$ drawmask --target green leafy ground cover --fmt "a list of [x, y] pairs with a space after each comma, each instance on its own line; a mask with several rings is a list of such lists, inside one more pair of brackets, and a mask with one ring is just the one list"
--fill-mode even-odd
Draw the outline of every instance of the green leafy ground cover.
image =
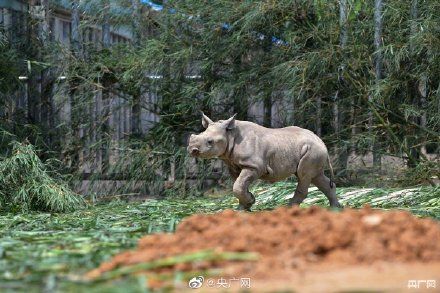
[[[235, 207], [236, 201], [231, 195], [226, 196], [211, 196], [203, 198], [177, 199], [149, 199], [143, 202], [132, 202], [116, 201], [94, 205], [78, 211], [63, 214], [30, 212], [17, 214], [4, 212], [0, 212], [0, 292], [28, 291], [67, 292], [80, 292], [87, 288], [87, 292], [145, 292], [145, 277], [132, 277], [117, 278], [99, 282], [89, 283], [80, 280], [82, 274], [119, 252], [134, 247], [141, 236], [151, 233], [174, 231], [177, 223], [185, 217], [197, 213], [212, 213], [222, 210]], [[440, 187], [417, 187], [408, 189], [339, 188], [338, 193], [344, 206], [360, 207], [368, 202], [372, 207], [390, 209], [395, 208], [406, 209], [417, 215], [440, 219]], [[271, 185], [258, 184], [253, 189], [258, 198], [254, 210], [267, 210], [286, 204], [294, 188], [294, 183], [282, 182]], [[314, 204], [327, 206], [327, 201], [319, 191], [312, 189], [304, 205]], [[187, 278], [182, 273], [170, 276], [178, 280]]]

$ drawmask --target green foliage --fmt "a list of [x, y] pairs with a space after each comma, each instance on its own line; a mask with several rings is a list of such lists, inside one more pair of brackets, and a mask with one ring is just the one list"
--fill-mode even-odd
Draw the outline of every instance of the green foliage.
[[21, 211], [36, 210], [54, 212], [62, 212], [71, 211], [84, 206], [85, 203], [80, 195], [76, 194], [69, 189], [66, 184], [52, 177], [57, 175], [54, 173], [50, 173], [46, 165], [39, 159], [33, 146], [22, 144], [16, 142], [13, 145], [12, 155], [0, 161], [0, 201], [1, 207], [10, 210], [23, 210]]

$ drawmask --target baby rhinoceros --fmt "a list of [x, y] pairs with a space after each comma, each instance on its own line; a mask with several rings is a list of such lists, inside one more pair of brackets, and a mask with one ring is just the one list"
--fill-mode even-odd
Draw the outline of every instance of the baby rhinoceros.
[[294, 126], [276, 129], [270, 129], [251, 122], [235, 120], [235, 115], [228, 119], [215, 122], [202, 113], [202, 125], [207, 130], [197, 135], [191, 134], [187, 149], [190, 155], [199, 158], [207, 159], [212, 158], [219, 158], [225, 162], [234, 181], [233, 192], [239, 200], [239, 209], [248, 211], [255, 202], [255, 198], [248, 189], [250, 184], [259, 178], [269, 182], [276, 182], [295, 174], [298, 180], [298, 184], [293, 197], [290, 200], [289, 205], [299, 205], [307, 196], [309, 185], [312, 183], [322, 191], [328, 199], [331, 207], [342, 207], [336, 198], [336, 186], [329, 178], [324, 175], [324, 169], [328, 163], [333, 178], [333, 172], [326, 146], [320, 138], [309, 130]]

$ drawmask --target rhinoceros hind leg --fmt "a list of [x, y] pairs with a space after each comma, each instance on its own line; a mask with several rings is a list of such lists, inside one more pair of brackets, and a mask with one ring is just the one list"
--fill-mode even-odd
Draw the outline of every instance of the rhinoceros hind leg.
[[310, 148], [309, 145], [303, 145], [301, 152], [301, 157], [299, 162], [297, 168], [295, 175], [297, 176], [298, 182], [294, 195], [290, 200], [288, 205], [297, 205], [301, 204], [306, 197], [308, 193], [308, 189], [311, 182], [311, 178], [315, 175], [312, 167], [311, 169], [310, 166], [313, 166], [313, 158], [309, 152]]
[[325, 173], [321, 173], [321, 174], [317, 176], [312, 179], [312, 183], [322, 192], [323, 192], [328, 199], [331, 207], [340, 208], [344, 207], [339, 203], [339, 202], [336, 196], [336, 186], [334, 183], [330, 186], [330, 179], [323, 174]]
[[306, 197], [308, 193], [308, 189], [311, 182], [309, 178], [305, 177], [302, 178], [298, 177], [298, 184], [295, 191], [294, 196], [290, 199], [289, 204], [290, 205], [300, 205]]

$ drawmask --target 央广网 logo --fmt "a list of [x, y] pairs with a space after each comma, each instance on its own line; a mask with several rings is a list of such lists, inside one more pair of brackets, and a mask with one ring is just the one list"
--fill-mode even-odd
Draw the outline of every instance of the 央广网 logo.
[[190, 279], [188, 284], [190, 288], [194, 289], [198, 289], [199, 288], [203, 285], [204, 279], [204, 277], [202, 276], [197, 276]]

